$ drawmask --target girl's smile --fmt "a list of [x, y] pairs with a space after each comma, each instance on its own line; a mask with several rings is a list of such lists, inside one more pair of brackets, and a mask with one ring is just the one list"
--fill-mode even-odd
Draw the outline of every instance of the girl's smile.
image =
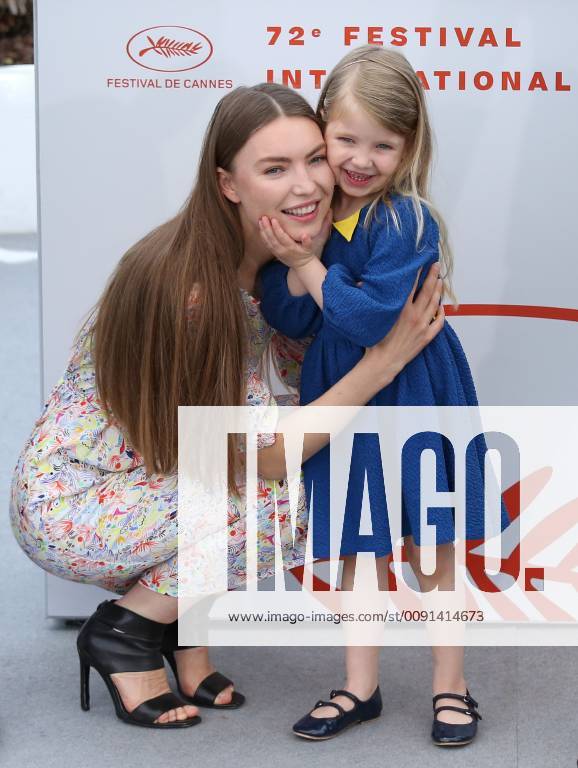
[[354, 186], [364, 187], [372, 181], [373, 175], [357, 173], [357, 172], [345, 168], [344, 170], [345, 176], [348, 182]]

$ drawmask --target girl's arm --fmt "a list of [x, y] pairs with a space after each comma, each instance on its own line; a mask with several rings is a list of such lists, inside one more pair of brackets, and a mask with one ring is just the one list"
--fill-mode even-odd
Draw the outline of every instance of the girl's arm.
[[424, 207], [424, 231], [418, 248], [416, 245], [417, 222], [411, 203], [407, 198], [402, 198], [395, 205], [401, 229], [396, 228], [389, 211], [384, 222], [383, 217], [386, 209], [381, 208], [378, 214], [382, 220], [373, 221], [367, 234], [370, 256], [360, 276], [354, 276], [345, 266], [338, 264], [329, 267], [323, 286], [324, 310], [324, 321], [353, 343], [365, 347], [374, 345], [393, 326], [403, 307], [405, 299], [419, 269], [426, 268], [439, 259], [438, 243], [439, 239], [439, 230], [429, 211]]
[[[315, 243], [306, 235], [301, 242], [296, 242], [286, 233], [275, 218], [262, 217], [259, 223], [261, 234], [265, 243], [280, 261], [290, 267], [288, 273], [287, 280], [289, 292], [293, 296], [300, 296], [307, 293], [311, 296], [319, 308], [323, 310], [323, 298], [322, 285], [328, 270], [320, 260], [321, 254], [319, 242]], [[326, 229], [327, 236], [330, 230], [331, 221]], [[326, 235], [322, 240], [323, 245], [327, 239]]]
[[275, 329], [286, 336], [293, 339], [301, 339], [309, 337], [317, 333], [321, 326], [322, 318], [321, 313], [312, 297], [306, 292], [301, 295], [293, 295], [288, 284], [291, 279], [289, 268], [276, 260], [263, 267], [260, 273], [261, 283], [261, 311], [266, 321]]
[[[385, 338], [367, 351], [361, 361], [337, 383], [310, 405], [356, 406], [360, 408], [392, 381], [408, 362], [414, 358], [440, 331], [444, 323], [444, 310], [439, 304], [442, 291], [442, 282], [439, 278], [439, 266], [433, 264], [419, 294], [414, 302], [419, 276], [415, 280], [400, 315]], [[258, 451], [258, 471], [261, 476], [271, 479], [280, 479], [286, 476], [284, 441], [280, 433], [274, 444]], [[307, 432], [311, 427], [309, 405], [298, 409], [288, 417], [292, 429], [298, 429], [304, 433], [304, 440], [302, 461], [304, 462], [328, 443], [327, 435]], [[355, 415], [355, 409], [344, 409], [343, 424], [347, 423]], [[283, 427], [288, 422], [283, 422], [278, 426]]]
[[345, 265], [335, 264], [328, 269], [317, 259], [310, 240], [305, 238], [299, 243], [288, 236], [276, 220], [263, 217], [260, 227], [263, 239], [280, 261], [291, 267], [291, 275], [296, 285], [301, 282], [323, 312], [324, 321], [344, 337], [356, 345], [366, 347], [376, 344], [392, 326], [401, 311], [406, 296], [419, 269], [430, 265], [438, 260], [439, 230], [427, 208], [423, 205], [424, 229], [418, 250], [416, 246], [417, 223], [413, 206], [408, 198], [397, 198], [394, 204], [400, 226], [396, 228], [391, 212], [382, 204], [378, 210], [378, 219], [373, 221], [365, 234], [370, 255], [361, 275], [354, 276]]

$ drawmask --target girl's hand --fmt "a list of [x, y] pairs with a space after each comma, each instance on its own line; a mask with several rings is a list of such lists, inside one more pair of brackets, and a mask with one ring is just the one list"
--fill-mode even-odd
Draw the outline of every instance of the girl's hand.
[[298, 269], [306, 265], [313, 260], [320, 258], [325, 244], [329, 236], [332, 222], [332, 211], [330, 210], [325, 218], [320, 232], [313, 238], [306, 234], [302, 238], [300, 242], [296, 242], [288, 235], [275, 218], [270, 219], [264, 216], [259, 219], [259, 229], [264, 242], [274, 256], [286, 266]]
[[375, 346], [366, 350], [366, 359], [374, 361], [378, 370], [383, 367], [382, 362], [387, 361], [389, 367], [385, 374], [391, 382], [392, 369], [397, 374], [418, 354], [431, 342], [443, 327], [445, 319], [444, 309], [440, 304], [443, 288], [443, 283], [439, 276], [439, 262], [431, 267], [418, 296], [414, 301], [421, 269], [418, 273], [411, 292], [397, 321], [385, 338]]

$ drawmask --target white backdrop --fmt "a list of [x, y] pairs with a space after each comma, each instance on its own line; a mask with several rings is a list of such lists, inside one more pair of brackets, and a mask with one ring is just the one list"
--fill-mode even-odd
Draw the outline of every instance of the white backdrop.
[[[472, 0], [419, 0], [394, 6], [359, 0], [354, 5], [298, 0], [283, 6], [260, 0], [240, 4], [219, 0], [204, 4], [181, 0], [84, 0], [37, 0], [37, 35], [41, 280], [45, 396], [62, 373], [74, 334], [124, 250], [147, 231], [176, 212], [192, 186], [200, 141], [213, 107], [230, 87], [283, 77], [283, 70], [301, 71], [303, 94], [315, 104], [319, 90], [310, 71], [329, 70], [347, 50], [344, 27], [359, 27], [354, 45], [368, 42], [368, 33], [390, 45], [393, 28], [405, 27], [407, 43], [399, 48], [429, 82], [428, 98], [437, 144], [433, 197], [447, 220], [455, 254], [455, 285], [462, 305], [485, 305], [471, 310], [477, 314], [452, 319], [471, 362], [481, 402], [488, 404], [567, 404], [576, 403], [578, 310], [561, 313], [564, 320], [546, 318], [576, 307], [578, 272], [575, 226], [576, 217], [577, 129], [575, 31], [578, 12], [570, 0], [547, 5], [537, 0], [477, 3]], [[503, 72], [520, 73], [520, 91], [502, 90]], [[282, 28], [274, 45], [268, 27]], [[490, 77], [489, 72], [496, 82], [488, 90], [480, 90]], [[173, 49], [158, 50], [174, 39]], [[503, 317], [504, 312], [531, 316]], [[392, 38], [404, 40], [399, 28]]]
[[[0, 115], [9, 115], [9, 119], [0, 119], [0, 235], [11, 234], [23, 235], [36, 232], [36, 169], [34, 125], [34, 67], [30, 65], [13, 65], [0, 68]], [[5, 259], [9, 254], [5, 251], [1, 258]]]

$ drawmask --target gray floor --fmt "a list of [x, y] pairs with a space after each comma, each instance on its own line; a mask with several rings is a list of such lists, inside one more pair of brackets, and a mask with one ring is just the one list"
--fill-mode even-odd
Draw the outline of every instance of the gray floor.
[[[196, 766], [294, 766], [302, 760], [309, 766], [389, 765], [524, 768], [568, 768], [578, 759], [577, 712], [578, 654], [575, 649], [470, 648], [467, 652], [468, 682], [484, 716], [477, 741], [461, 750], [443, 750], [429, 745], [430, 705], [428, 690], [430, 668], [428, 652], [420, 648], [384, 649], [382, 665], [382, 691], [386, 702], [382, 719], [352, 730], [337, 740], [315, 744], [293, 738], [289, 725], [330, 688], [340, 684], [341, 649], [262, 649], [216, 650], [214, 656], [220, 668], [232, 676], [248, 698], [247, 707], [235, 713], [205, 713], [202, 725], [188, 731], [164, 733], [126, 726], [115, 718], [104, 684], [92, 673], [92, 711], [83, 713], [78, 704], [78, 668], [74, 645], [76, 631], [44, 618], [43, 573], [23, 556], [12, 537], [5, 514], [0, 525], [1, 630], [0, 657], [0, 765], [5, 768], [126, 766], [169, 765], [173, 768]], [[0, 265], [0, 413], [2, 428], [0, 447], [0, 496], [6, 508], [10, 475], [19, 450], [39, 413], [39, 386], [37, 264]]]

